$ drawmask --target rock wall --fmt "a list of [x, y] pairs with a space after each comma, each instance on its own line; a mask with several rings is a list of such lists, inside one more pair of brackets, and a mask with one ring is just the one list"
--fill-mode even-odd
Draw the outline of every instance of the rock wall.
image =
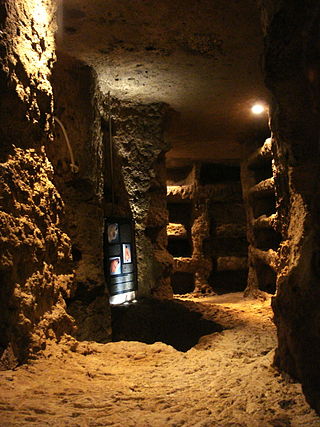
[[268, 138], [262, 146], [255, 140], [246, 142], [243, 146], [243, 151], [244, 159], [241, 165], [241, 178], [243, 190], [243, 195], [247, 216], [247, 238], [249, 243], [248, 254], [248, 263], [249, 267], [247, 287], [245, 291], [245, 295], [259, 296], [264, 292], [275, 294], [276, 290], [276, 282], [278, 270], [279, 248], [282, 239], [281, 226], [282, 222], [279, 216], [279, 202], [277, 202], [277, 197], [279, 193], [277, 184], [284, 174], [279, 172], [275, 167], [274, 155], [275, 147], [272, 147], [272, 139]]
[[1, 101], [0, 108], [2, 125], [0, 130], [1, 144], [1, 159], [6, 160], [8, 153], [13, 152], [13, 144], [22, 147], [33, 147], [38, 148], [50, 135], [49, 130], [52, 119], [51, 115], [53, 106], [52, 89], [49, 79], [53, 63], [55, 59], [54, 42], [54, 32], [55, 28], [52, 18], [55, 2], [48, 0], [27, 0], [7, 1], [3, 0], [0, 6], [0, 14], [1, 36], [0, 43], [1, 65], [0, 75]]
[[174, 273], [171, 279], [172, 286], [175, 293], [181, 293], [194, 292], [194, 294], [202, 294], [216, 292], [226, 292], [239, 289], [244, 290], [247, 273], [247, 251], [245, 218], [240, 181], [240, 170], [238, 166], [223, 165], [210, 163], [199, 163], [186, 167], [168, 169], [168, 187], [167, 196], [170, 222], [167, 229], [169, 240], [168, 250], [174, 257]]
[[[117, 189], [125, 188], [125, 196], [116, 195], [118, 207], [124, 215], [130, 215], [135, 222], [138, 269], [139, 296], [171, 297], [172, 293], [169, 278], [172, 264], [172, 260], [167, 251], [166, 227], [168, 219], [166, 205], [166, 184], [165, 153], [169, 148], [163, 135], [167, 111], [167, 106], [163, 104], [155, 104], [145, 105], [119, 101], [111, 97], [111, 101], [106, 98], [104, 106], [105, 121], [108, 121], [109, 110], [112, 117], [113, 139], [115, 158], [115, 179], [118, 183]], [[110, 204], [105, 214], [110, 215], [111, 210]]]
[[0, 154], [1, 192], [0, 223], [0, 355], [2, 368], [12, 367], [26, 359], [29, 354], [43, 348], [47, 338], [58, 338], [65, 332], [71, 332], [73, 325], [72, 319], [66, 312], [65, 298], [69, 296], [72, 289], [72, 271], [70, 263], [70, 240], [62, 228], [63, 202], [52, 181], [53, 171], [46, 155], [46, 147], [53, 141], [51, 130], [53, 106], [52, 88], [49, 78], [55, 57], [54, 46], [54, 2], [50, 0], [18, 0], [13, 2], [4, 0], [0, 6], [1, 39], [0, 44], [1, 59], [0, 74], [1, 101], [0, 108], [1, 117], [0, 132], [1, 145]]
[[[68, 312], [75, 318], [78, 329], [76, 335], [77, 339], [87, 339], [101, 341], [107, 341], [111, 333], [110, 327], [111, 323], [109, 306], [105, 289], [105, 281], [103, 267], [103, 238], [104, 216], [103, 206], [104, 190], [104, 158], [103, 133], [100, 112], [100, 106], [101, 96], [97, 86], [97, 80], [95, 72], [88, 65], [58, 51], [56, 63], [53, 70], [53, 88], [55, 104], [55, 142], [50, 148], [48, 153], [55, 170], [55, 182], [65, 203], [65, 228], [72, 241], [71, 251], [75, 278], [74, 282], [76, 290], [68, 302]], [[64, 128], [67, 134], [72, 153], [72, 157], [61, 124]]]
[[213, 267], [209, 279], [209, 283], [217, 293], [221, 293], [243, 291], [246, 285], [248, 268], [247, 262], [248, 250], [248, 246], [246, 238], [246, 218], [243, 200], [242, 190], [240, 180], [240, 165], [206, 164], [203, 173], [202, 183], [207, 185], [203, 196], [209, 201], [208, 206], [208, 215], [210, 223], [210, 238], [205, 244], [204, 248], [207, 254], [211, 256]]
[[319, 314], [320, 294], [319, 241], [320, 196], [319, 185], [319, 79], [320, 74], [319, 55], [319, 41], [320, 9], [318, 1], [300, 2], [261, 1], [263, 24], [265, 35], [265, 64], [266, 82], [273, 95], [273, 102], [271, 108], [271, 127], [275, 149], [275, 170], [286, 173], [277, 185], [277, 195], [283, 240], [279, 250], [279, 263], [277, 281], [277, 293], [272, 302], [278, 333], [278, 347], [275, 359], [276, 365], [301, 381], [307, 398], [313, 407], [320, 411], [320, 319]]

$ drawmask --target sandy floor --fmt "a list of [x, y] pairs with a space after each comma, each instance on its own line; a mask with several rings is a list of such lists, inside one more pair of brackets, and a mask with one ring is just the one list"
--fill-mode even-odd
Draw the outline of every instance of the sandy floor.
[[180, 352], [160, 342], [151, 345], [135, 342], [124, 342], [101, 344], [87, 342], [79, 343], [68, 337], [59, 345], [51, 345], [42, 357], [13, 371], [0, 372], [0, 426], [153, 426], [258, 426], [320, 426], [320, 418], [306, 404], [300, 385], [281, 375], [271, 366], [276, 343], [275, 329], [271, 321], [270, 301], [244, 300], [240, 294], [229, 294], [224, 296], [202, 298], [193, 300], [201, 310], [229, 329], [203, 337], [198, 344], [186, 353]]

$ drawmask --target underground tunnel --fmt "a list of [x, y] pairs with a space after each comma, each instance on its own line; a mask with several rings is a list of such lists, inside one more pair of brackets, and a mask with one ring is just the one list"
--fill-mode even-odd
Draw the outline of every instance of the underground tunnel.
[[320, 425], [319, 225], [319, 59], [320, 7], [317, 1], [302, 2], [271, 0], [126, 1], [108, 0], [1, 0], [0, 5], [0, 174], [0, 425], [64, 425], [193, 426], [230, 425], [249, 426]]

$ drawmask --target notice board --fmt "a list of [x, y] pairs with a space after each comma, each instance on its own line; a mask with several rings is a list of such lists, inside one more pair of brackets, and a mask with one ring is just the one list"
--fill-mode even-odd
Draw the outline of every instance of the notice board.
[[104, 269], [110, 296], [117, 295], [137, 290], [137, 271], [136, 254], [134, 228], [134, 224], [131, 219], [117, 218], [105, 218], [104, 249]]

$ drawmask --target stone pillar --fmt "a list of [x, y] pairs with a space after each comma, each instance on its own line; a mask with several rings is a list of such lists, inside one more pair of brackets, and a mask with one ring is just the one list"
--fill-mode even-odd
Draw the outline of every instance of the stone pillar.
[[245, 291], [245, 295], [257, 296], [264, 292], [275, 294], [276, 290], [276, 283], [278, 260], [278, 250], [282, 237], [279, 231], [279, 224], [275, 190], [276, 186], [275, 182], [278, 178], [276, 176], [273, 158], [272, 139], [269, 138], [257, 149], [257, 142], [246, 142], [243, 147], [244, 151], [244, 159], [241, 164], [241, 177], [243, 192], [243, 197], [246, 209], [247, 217], [247, 238], [249, 243], [248, 254], [248, 266], [249, 266], [247, 287]]
[[246, 280], [247, 264], [247, 247], [245, 237], [245, 214], [241, 197], [240, 168], [236, 165], [232, 166], [228, 165], [211, 163], [196, 163], [168, 169], [168, 181], [167, 194], [170, 223], [168, 227], [169, 250], [174, 257], [174, 274], [172, 278], [172, 286], [175, 292], [180, 294], [192, 292], [196, 295], [211, 294], [216, 291], [225, 292], [232, 290], [244, 290]]
[[[97, 77], [95, 71], [85, 63], [58, 51], [52, 78], [56, 117], [54, 130], [55, 142], [49, 148], [48, 154], [55, 170], [55, 181], [65, 204], [65, 227], [72, 242], [72, 264], [75, 275], [75, 291], [68, 303], [68, 312], [75, 318], [77, 327], [76, 337], [80, 339], [95, 340], [99, 342], [104, 342], [110, 340], [111, 330], [111, 321], [108, 300], [105, 290], [105, 282], [103, 266], [103, 226], [104, 214], [102, 205], [104, 185], [104, 157], [103, 136], [99, 106], [101, 96], [97, 86]], [[75, 165], [72, 165], [71, 154], [59, 121], [67, 133]]]
[[275, 321], [278, 333], [278, 347], [275, 359], [276, 365], [301, 381], [307, 399], [316, 410], [320, 412], [320, 318], [319, 314], [320, 296], [320, 269], [319, 265], [320, 249], [319, 126], [319, 91], [320, 71], [319, 56], [320, 52], [319, 37], [320, 7], [318, 1], [312, 1], [307, 4], [296, 2], [261, 1], [265, 34], [265, 62], [266, 82], [273, 95], [273, 104], [271, 110], [271, 125], [276, 151], [275, 168], [286, 173], [285, 179], [280, 181], [277, 189], [283, 239], [279, 253], [279, 267], [277, 281], [277, 293], [272, 303], [275, 314]]
[[[171, 270], [172, 260], [166, 249], [167, 244], [166, 227], [168, 220], [166, 205], [166, 190], [165, 153], [169, 148], [163, 137], [164, 125], [167, 109], [166, 104], [155, 104], [145, 105], [119, 101], [112, 98], [111, 103], [111, 113], [113, 125], [113, 139], [115, 155], [119, 162], [119, 167], [115, 174], [121, 175], [128, 198], [130, 212], [126, 212], [135, 220], [138, 269], [138, 277], [139, 287], [138, 296], [147, 296], [170, 297], [172, 293], [169, 276]], [[106, 101], [104, 110], [107, 118], [109, 107]]]
[[64, 206], [61, 198], [53, 182], [53, 169], [46, 156], [46, 147], [52, 143], [53, 99], [50, 77], [52, 65], [55, 59], [54, 36], [55, 25], [54, 14], [55, 2], [50, 0], [2, 0], [0, 7], [1, 45], [0, 86], [1, 90], [0, 119], [0, 138], [1, 142], [0, 157], [0, 204], [0, 358], [2, 367], [11, 367], [27, 358], [30, 353], [43, 349], [47, 338], [59, 338], [63, 333], [73, 331], [73, 320], [66, 312], [65, 300], [70, 294], [72, 287], [72, 270], [70, 264], [70, 240], [61, 227]]

